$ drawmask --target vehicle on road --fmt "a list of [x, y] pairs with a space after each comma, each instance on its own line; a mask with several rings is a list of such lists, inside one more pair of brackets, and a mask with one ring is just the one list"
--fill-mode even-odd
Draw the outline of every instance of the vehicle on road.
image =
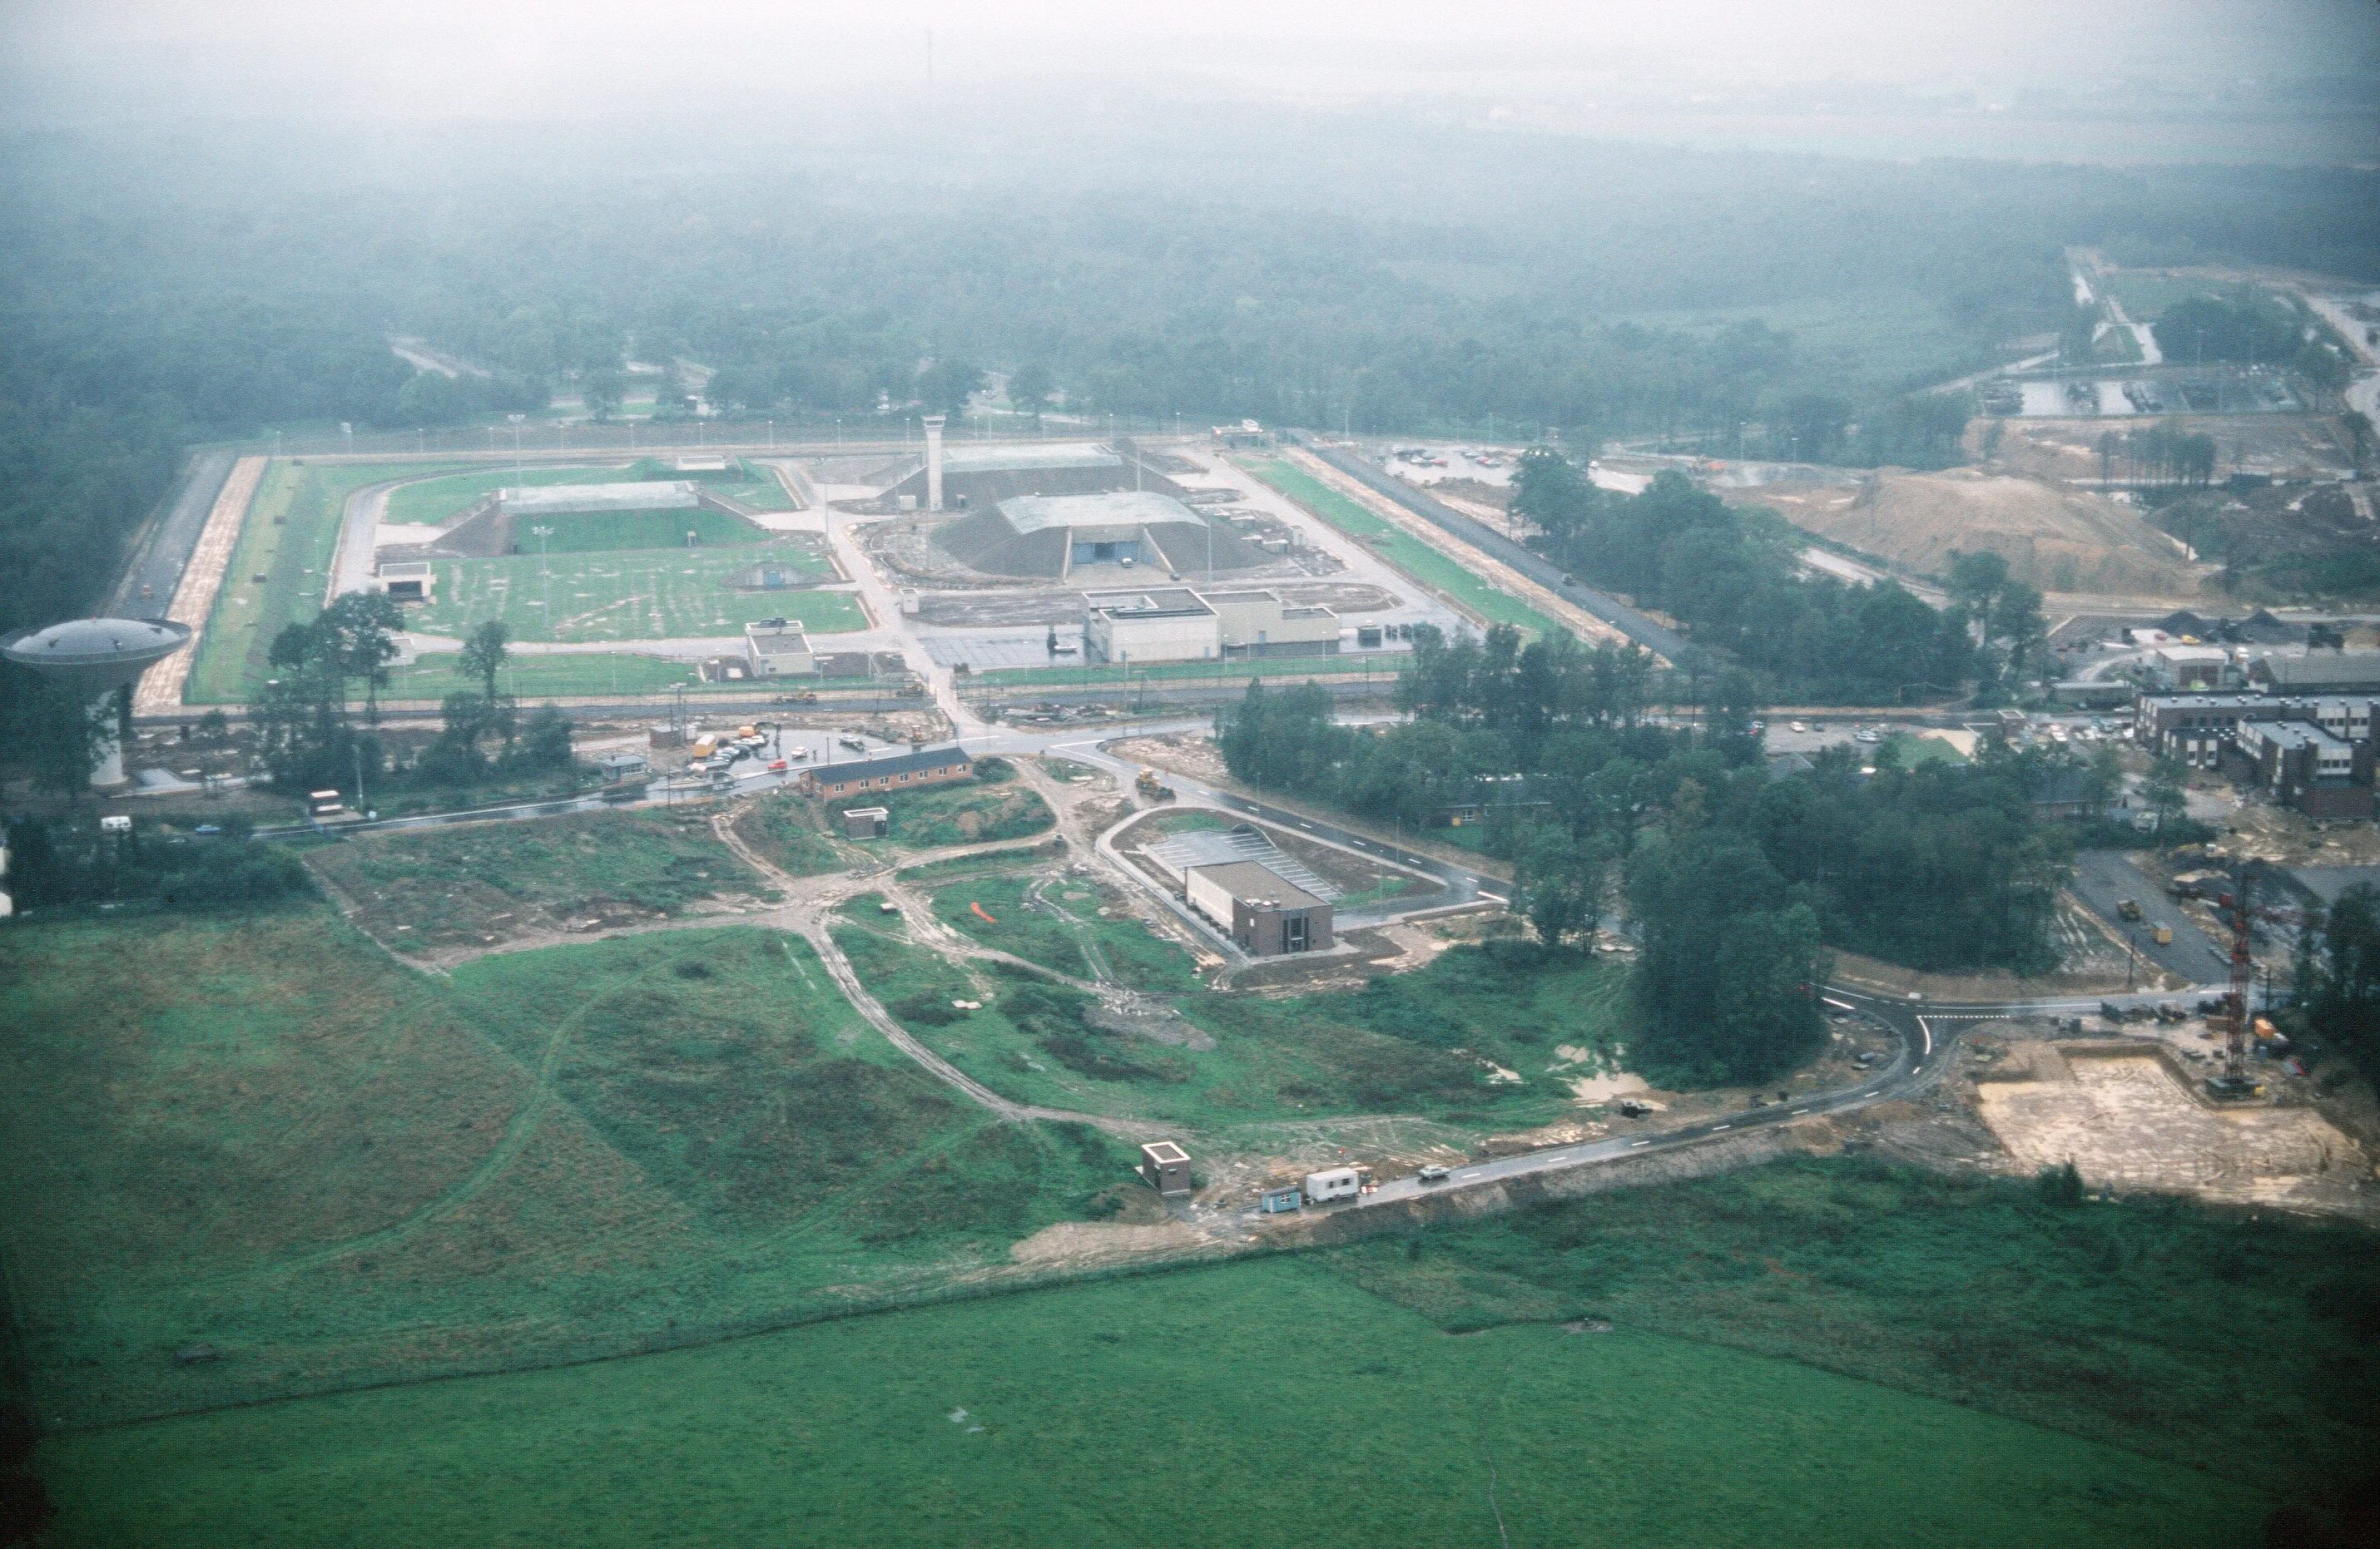
[[1803, 720], [1797, 720], [1790, 722], [1790, 730], [1795, 732], [1805, 732], [1808, 729], [1807, 724]]
[[2171, 946], [2175, 938], [2170, 926], [2159, 926], [2154, 929], [2153, 938], [2155, 946], [2162, 948]]
[[1443, 1181], [1451, 1176], [1451, 1169], [1441, 1164], [1428, 1164], [1419, 1168], [1415, 1177], [1423, 1183], [1435, 1183]]
[[2137, 922], [2143, 919], [2143, 911], [2139, 902], [2134, 899], [2127, 898], [2119, 901], [2118, 904], [2118, 913], [2119, 917], [2126, 922]]
[[776, 773], [785, 772], [790, 767], [789, 760], [783, 758], [773, 760], [768, 764], [767, 768], [768, 772]]

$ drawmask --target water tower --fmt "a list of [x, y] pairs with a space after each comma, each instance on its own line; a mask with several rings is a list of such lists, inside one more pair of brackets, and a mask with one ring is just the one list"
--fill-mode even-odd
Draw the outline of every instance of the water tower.
[[32, 671], [86, 700], [92, 719], [105, 722], [100, 755], [91, 781], [95, 788], [122, 785], [126, 778], [115, 716], [114, 693], [133, 684], [149, 666], [187, 644], [192, 633], [188, 625], [169, 622], [90, 617], [0, 635], [0, 658]]

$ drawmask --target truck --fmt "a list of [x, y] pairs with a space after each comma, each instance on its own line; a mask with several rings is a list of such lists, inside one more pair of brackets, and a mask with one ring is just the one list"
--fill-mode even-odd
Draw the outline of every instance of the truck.
[[2154, 943], [2160, 948], [2171, 946], [2174, 938], [2172, 928], [2166, 926], [2157, 926], [2152, 933]]
[[1306, 1202], [1318, 1204], [1357, 1195], [1361, 1190], [1361, 1173], [1356, 1168], [1343, 1167], [1307, 1174], [1302, 1182]]

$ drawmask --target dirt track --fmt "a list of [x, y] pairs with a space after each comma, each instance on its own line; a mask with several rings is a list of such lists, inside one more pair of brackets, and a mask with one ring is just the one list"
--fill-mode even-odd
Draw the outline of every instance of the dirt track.
[[244, 456], [236, 463], [211, 510], [168, 610], [167, 619], [190, 625], [195, 635], [190, 647], [165, 659], [143, 676], [136, 692], [134, 710], [137, 715], [171, 715], [180, 707], [187, 681], [210, 614], [266, 464], [263, 456]]

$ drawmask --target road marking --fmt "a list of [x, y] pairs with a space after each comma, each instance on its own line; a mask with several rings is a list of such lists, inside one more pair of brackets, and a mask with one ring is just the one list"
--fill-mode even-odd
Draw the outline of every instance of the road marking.
[[1804, 1115], [1813, 1110], [1809, 1107], [1805, 1107], [1791, 1110], [1795, 1115]]
[[1638, 1140], [1631, 1143], [1630, 1148], [1636, 1148], [1645, 1146], [1652, 1143], [1648, 1140]]
[[1720, 1124], [1713, 1127], [1711, 1132], [1715, 1133], [1728, 1129], [1732, 1126], [1729, 1124]]

